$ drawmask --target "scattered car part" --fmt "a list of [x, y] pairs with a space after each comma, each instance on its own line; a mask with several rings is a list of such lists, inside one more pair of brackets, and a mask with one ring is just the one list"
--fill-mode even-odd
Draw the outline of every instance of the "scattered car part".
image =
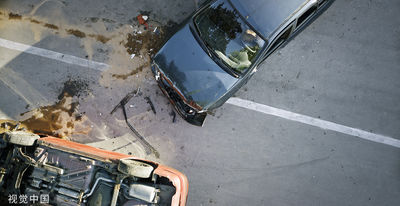
[[141, 14], [137, 16], [137, 21], [138, 19], [139, 24], [144, 25], [145, 25], [146, 29], [150, 28], [149, 27], [148, 22], [147, 24], [148, 16], [144, 15], [141, 15]]
[[124, 174], [138, 177], [143, 178], [148, 178], [150, 177], [152, 172], [155, 169], [150, 165], [146, 163], [140, 162], [139, 162], [133, 159], [121, 159], [118, 164], [118, 171], [119, 171]]
[[185, 205], [188, 191], [188, 182], [186, 177], [177, 170], [152, 162], [132, 157], [132, 156], [100, 149], [62, 139], [47, 136], [36, 139], [34, 144], [29, 146], [13, 143], [7, 140], [10, 137], [25, 137], [30, 140], [37, 135], [12, 131], [7, 133], [0, 133], [0, 141], [5, 142], [4, 146], [0, 148], [0, 200], [7, 200], [9, 196], [14, 194], [32, 196], [47, 195], [47, 204], [56, 205], [162, 205]]
[[176, 121], [176, 115], [175, 111], [172, 110], [170, 114], [172, 115], [172, 122], [175, 123]]
[[111, 114], [113, 114], [118, 108], [122, 107], [122, 106], [127, 104], [127, 101], [128, 103], [130, 99], [137, 94], [138, 90], [135, 90], [131, 92], [126, 95], [113, 109], [110, 113]]
[[151, 144], [147, 142], [143, 136], [129, 123], [126, 112], [125, 106], [130, 99], [137, 94], [139, 90], [128, 93], [114, 108], [110, 113], [111, 114], [113, 114], [118, 108], [122, 108], [123, 113], [124, 117], [126, 123], [130, 129], [136, 136], [139, 142], [143, 145], [146, 152], [146, 154], [152, 154], [152, 153], [157, 157], [159, 157], [159, 153], [158, 152]]
[[24, 146], [30, 146], [34, 145], [35, 141], [40, 138], [39, 135], [34, 134], [23, 131], [15, 131], [11, 132], [6, 132], [4, 133], [5, 141], [10, 143], [13, 144]]
[[244, 85], [257, 70], [257, 66], [276, 50], [284, 45], [327, 8], [335, 0], [288, 0], [284, 1], [270, 0], [206, 0], [204, 5], [182, 24], [181, 28], [170, 38], [153, 58], [151, 67], [155, 77], [162, 91], [170, 100], [179, 114], [189, 123], [200, 126], [202, 125], [208, 112], [222, 105], [238, 90]]
[[156, 114], [156, 111], [153, 103], [150, 98], [151, 97], [145, 97], [146, 102], [149, 104], [154, 114]]

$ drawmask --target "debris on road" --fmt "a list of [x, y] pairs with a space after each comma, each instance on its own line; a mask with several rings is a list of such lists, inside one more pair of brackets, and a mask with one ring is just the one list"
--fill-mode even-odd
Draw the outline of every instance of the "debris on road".
[[170, 114], [172, 117], [172, 122], [175, 123], [176, 121], [176, 113], [173, 109], [170, 113]]
[[146, 102], [149, 104], [154, 114], [156, 114], [156, 111], [153, 103], [150, 98], [151, 97], [146, 96], [148, 97], [145, 97]]
[[138, 90], [135, 90], [131, 92], [126, 95], [113, 109], [110, 113], [112, 115], [118, 108], [122, 107], [127, 104], [127, 103], [132, 97], [136, 95], [137, 91]]
[[128, 120], [126, 111], [125, 106], [130, 99], [138, 93], [138, 92], [139, 91], [135, 90], [126, 95], [114, 108], [110, 113], [111, 114], [113, 114], [118, 108], [122, 108], [123, 113], [124, 117], [126, 123], [130, 129], [136, 136], [138, 141], [143, 145], [147, 155], [151, 154], [153, 153], [158, 159], [160, 156], [160, 155], [158, 151], [148, 142], [145, 139], [129, 122]]
[[141, 15], [141, 14], [137, 16], [137, 21], [138, 19], [139, 24], [144, 25], [145, 25], [146, 29], [150, 28], [149, 27], [148, 22], [147, 24], [148, 16], [144, 15]]

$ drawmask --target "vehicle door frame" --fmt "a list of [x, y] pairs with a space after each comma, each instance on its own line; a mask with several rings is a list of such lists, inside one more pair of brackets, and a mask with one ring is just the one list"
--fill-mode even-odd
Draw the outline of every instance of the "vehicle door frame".
[[[324, 3], [328, 2], [332, 2], [332, 0], [312, 0], [305, 5], [292, 16], [292, 17], [287, 21], [291, 23], [285, 25], [284, 28], [279, 30], [279, 34], [275, 36], [274, 40], [270, 43], [260, 63], [262, 62], [269, 56], [277, 50], [282, 47], [288, 42], [309, 24], [320, 12], [320, 5], [323, 1]], [[277, 46], [274, 45], [277, 40], [286, 32], [289, 27], [291, 30], [287, 38], [283, 41]], [[300, 17], [311, 9], [316, 6], [316, 9], [308, 15], [300, 25], [298, 25], [298, 21]], [[273, 45], [276, 48], [272, 48]]]

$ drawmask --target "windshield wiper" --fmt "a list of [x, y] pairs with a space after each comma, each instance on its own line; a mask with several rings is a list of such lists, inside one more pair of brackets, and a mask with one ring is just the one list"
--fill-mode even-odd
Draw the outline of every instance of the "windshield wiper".
[[207, 53], [210, 57], [211, 59], [212, 57], [211, 50], [210, 52], [211, 47], [208, 42], [203, 39], [202, 37], [202, 33], [201, 33], [199, 28], [198, 27], [198, 26], [194, 20], [193, 23], [193, 24], [195, 28], [197, 33], [198, 33], [200, 38], [204, 44], [206, 48]]
[[203, 40], [204, 43], [207, 49], [208, 56], [209, 55], [212, 59], [211, 49], [210, 51], [211, 47], [208, 42]]

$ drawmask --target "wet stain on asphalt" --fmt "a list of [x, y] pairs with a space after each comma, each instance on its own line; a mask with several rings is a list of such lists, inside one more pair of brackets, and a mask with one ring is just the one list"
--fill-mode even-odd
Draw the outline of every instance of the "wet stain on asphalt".
[[58, 30], [59, 29], [58, 26], [57, 26], [53, 24], [46, 23], [45, 25], [44, 23], [44, 26], [51, 29]]
[[21, 20], [22, 18], [22, 16], [21, 15], [10, 12], [9, 15], [9, 19], [12, 20]]
[[26, 117], [20, 122], [24, 125], [31, 131], [35, 133], [50, 135], [62, 138], [66, 138], [73, 134], [88, 134], [92, 128], [84, 124], [87, 119], [84, 115], [78, 112], [79, 103], [73, 100], [73, 97], [78, 97], [81, 95], [87, 95], [89, 83], [83, 80], [69, 78], [64, 84], [57, 101], [54, 105], [43, 106], [21, 114], [21, 116]]
[[80, 97], [82, 94], [87, 95], [89, 91], [89, 83], [86, 81], [79, 79], [75, 79], [69, 78], [64, 84], [59, 96], [58, 95], [58, 100], [63, 100], [61, 99], [65, 97], [63, 96], [69, 96], [74, 97], [72, 96]]
[[75, 36], [76, 37], [81, 38], [85, 38], [86, 36], [87, 35], [83, 32], [77, 29], [67, 29], [66, 31], [67, 33]]
[[72, 102], [72, 97], [67, 95], [53, 105], [43, 106], [26, 113], [31, 115], [30, 117], [20, 122], [24, 125], [31, 131], [35, 133], [49, 135], [62, 138], [66, 138], [73, 134], [88, 134], [90, 130], [90, 127], [82, 128], [78, 129], [74, 128], [79, 124], [82, 124], [84, 120], [81, 115], [77, 114], [78, 102]]
[[130, 73], [126, 74], [113, 74], [112, 77], [119, 79], [125, 80], [129, 77], [134, 75], [142, 71], [143, 71], [144, 68], [150, 66], [150, 64], [151, 63], [147, 62], [146, 63], [131, 71]]
[[30, 19], [31, 22], [37, 24], [41, 24], [41, 22], [37, 20], [33, 19]]
[[104, 44], [108, 42], [111, 38], [106, 37], [102, 35], [94, 34], [90, 34], [87, 36], [94, 38], [98, 41]]
[[[88, 37], [93, 38], [99, 42], [103, 43], [104, 44], [108, 42], [113, 37], [109, 37], [99, 34], [87, 34], [79, 29], [71, 28], [67, 29], [65, 29], [65, 32], [70, 35], [72, 35], [79, 38], [84, 38]], [[31, 18], [23, 18], [23, 16], [22, 15], [10, 12], [8, 15], [10, 20], [28, 20], [32, 23], [41, 25], [49, 29], [55, 30], [59, 30], [61, 28], [60, 27], [54, 24], [49, 23], [41, 21], [37, 19]], [[115, 23], [115, 21], [107, 19], [102, 18], [101, 20], [104, 22], [111, 23]], [[89, 18], [91, 22], [96, 22], [100, 19], [99, 18], [94, 17], [90, 18]]]

